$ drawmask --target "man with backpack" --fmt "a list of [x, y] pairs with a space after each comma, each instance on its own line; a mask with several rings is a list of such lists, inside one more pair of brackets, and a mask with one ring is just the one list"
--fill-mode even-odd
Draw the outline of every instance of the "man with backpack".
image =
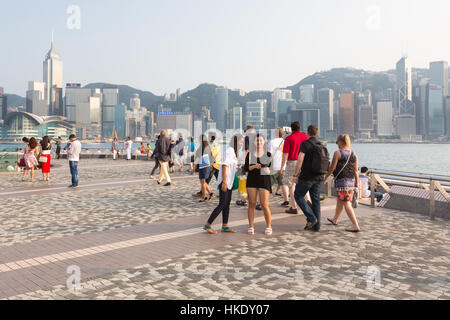
[[[294, 178], [296, 185], [294, 196], [297, 203], [307, 218], [307, 223], [305, 230], [319, 231], [321, 224], [320, 196], [321, 184], [330, 166], [329, 155], [327, 148], [317, 139], [318, 133], [318, 127], [313, 125], [308, 127], [307, 133], [308, 139], [301, 145], [300, 152], [295, 171]], [[312, 208], [308, 205], [304, 197], [309, 190], [311, 198]]]

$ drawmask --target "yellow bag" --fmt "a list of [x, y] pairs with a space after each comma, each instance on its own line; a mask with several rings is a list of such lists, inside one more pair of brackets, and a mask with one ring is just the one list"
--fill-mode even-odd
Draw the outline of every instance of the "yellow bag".
[[239, 177], [239, 180], [238, 193], [241, 199], [247, 199], [248, 195], [247, 196], [247, 191], [246, 186], [247, 178], [246, 176], [243, 176]]

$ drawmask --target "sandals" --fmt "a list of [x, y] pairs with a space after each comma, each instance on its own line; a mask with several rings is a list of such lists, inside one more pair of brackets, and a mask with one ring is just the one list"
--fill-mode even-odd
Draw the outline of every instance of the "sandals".
[[203, 203], [205, 203], [209, 201], [210, 200], [206, 197], [198, 202]]
[[208, 232], [210, 234], [217, 234], [217, 231], [216, 231], [210, 226], [205, 225], [204, 228], [204, 230]]
[[226, 233], [235, 233], [237, 232], [229, 227], [222, 227], [222, 228], [221, 232]]
[[273, 231], [272, 228], [266, 228], [265, 233], [265, 235], [272, 235]]
[[348, 228], [344, 230], [347, 232], [356, 233], [362, 232], [361, 231], [361, 229], [352, 229]]
[[214, 197], [214, 193], [211, 193], [209, 196], [209, 200], [210, 200], [214, 199], [215, 195]]
[[338, 223], [335, 223], [332, 219], [328, 218], [327, 219], [332, 225], [337, 226], [338, 226]]
[[249, 227], [248, 230], [248, 234], [250, 235], [254, 235], [255, 233], [254, 227]]

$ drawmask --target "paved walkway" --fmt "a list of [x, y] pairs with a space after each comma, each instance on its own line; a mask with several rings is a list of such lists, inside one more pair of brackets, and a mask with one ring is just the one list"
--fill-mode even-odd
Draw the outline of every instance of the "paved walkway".
[[[57, 162], [58, 168], [54, 170], [51, 182], [21, 183], [18, 175], [0, 175], [0, 298], [5, 299], [368, 299], [450, 299], [449, 252], [449, 222], [444, 220], [429, 221], [426, 217], [409, 213], [360, 207], [357, 212], [363, 232], [354, 235], [343, 232], [349, 221], [345, 217], [338, 227], [325, 224], [319, 234], [303, 231], [305, 220], [303, 216], [284, 215], [279, 196], [271, 198], [274, 234], [270, 238], [263, 234], [265, 225], [262, 213], [257, 213], [256, 236], [247, 235], [246, 209], [233, 205], [230, 224], [238, 230], [237, 234], [208, 235], [200, 229], [218, 200], [202, 205], [190, 195], [199, 188], [197, 176], [176, 173], [173, 187], [162, 187], [147, 178], [153, 163], [103, 160], [87, 160], [80, 163], [81, 187], [72, 191], [66, 188], [69, 179], [65, 161]], [[322, 203], [323, 221], [334, 213], [334, 201], [329, 199]], [[78, 270], [81, 280], [79, 289], [74, 287]], [[212, 186], [216, 191], [218, 186], [213, 182]]]

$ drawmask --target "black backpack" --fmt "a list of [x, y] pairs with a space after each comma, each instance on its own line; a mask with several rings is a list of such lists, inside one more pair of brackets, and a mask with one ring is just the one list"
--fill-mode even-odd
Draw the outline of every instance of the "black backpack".
[[311, 172], [314, 174], [321, 175], [325, 175], [328, 171], [330, 167], [329, 153], [326, 147], [319, 142], [316, 144], [308, 140], [308, 142], [312, 145], [311, 154]]

